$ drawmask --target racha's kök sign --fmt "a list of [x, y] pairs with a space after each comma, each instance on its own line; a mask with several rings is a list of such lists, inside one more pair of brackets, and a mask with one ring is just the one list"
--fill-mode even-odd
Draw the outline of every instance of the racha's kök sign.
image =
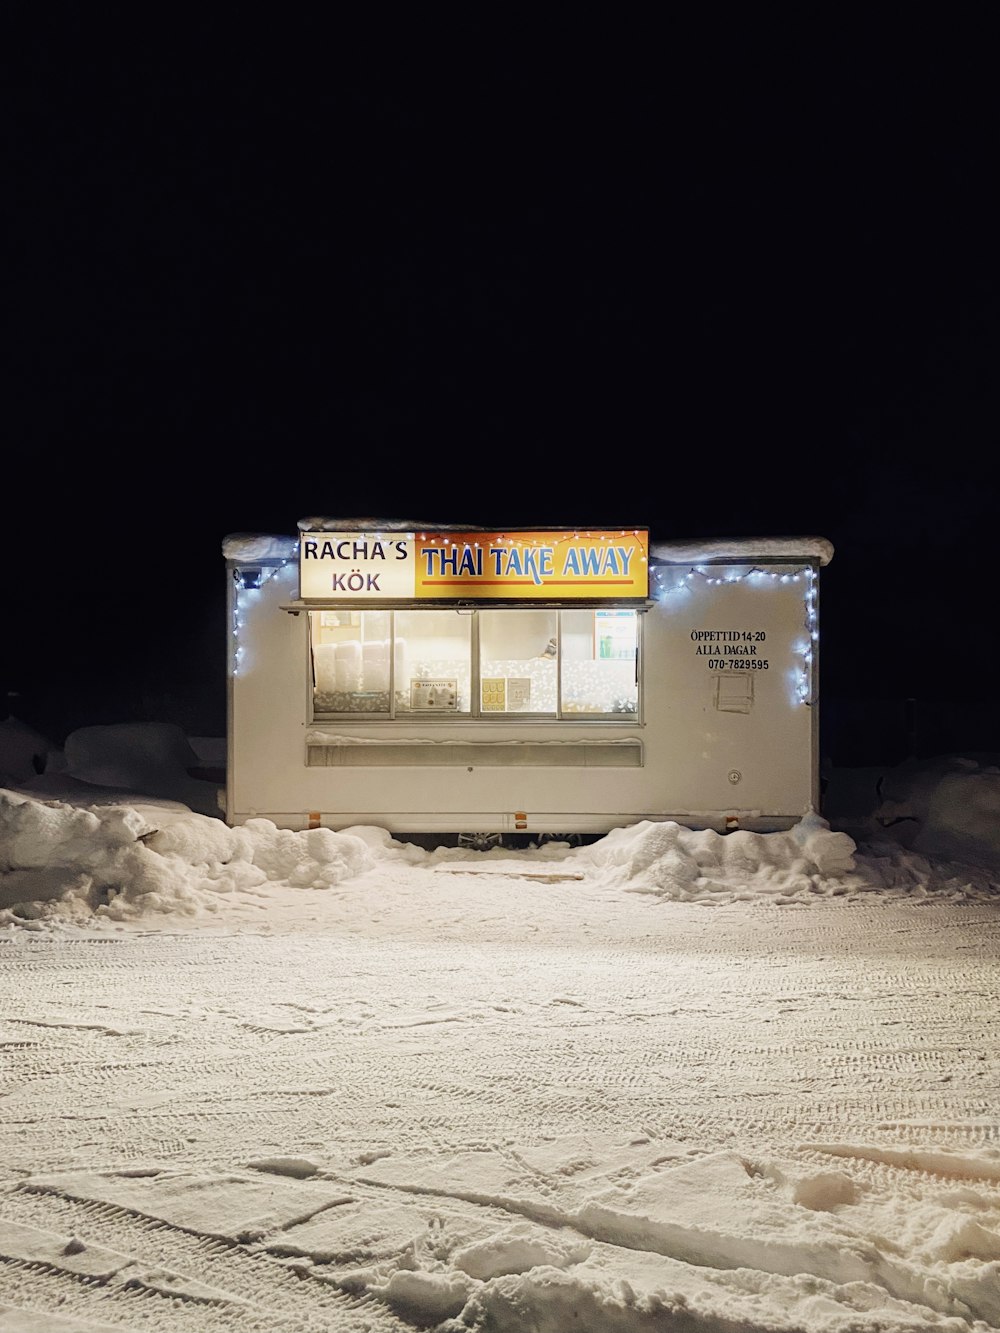
[[646, 598], [649, 591], [647, 530], [586, 532], [554, 530], [506, 533], [400, 533], [322, 532], [303, 534], [300, 544], [300, 597], [305, 600], [328, 600], [332, 598], [449, 599], [501, 599]]

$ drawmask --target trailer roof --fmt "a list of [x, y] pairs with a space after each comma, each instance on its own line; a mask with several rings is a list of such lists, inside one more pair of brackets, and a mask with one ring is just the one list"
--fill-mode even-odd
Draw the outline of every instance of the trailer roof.
[[[690, 539], [651, 543], [650, 554], [659, 560], [669, 562], [725, 560], [734, 558], [791, 559], [811, 558], [825, 565], [833, 558], [832, 542], [820, 536], [768, 536], [770, 537]], [[380, 531], [425, 532], [448, 531], [470, 532], [499, 530], [479, 524], [441, 523], [409, 519], [310, 517], [298, 520], [297, 529], [306, 532], [329, 531]], [[565, 524], [538, 524], [528, 529], [521, 525], [507, 526], [504, 531], [564, 529]], [[616, 530], [622, 527], [621, 523], [587, 524], [588, 529]], [[648, 530], [648, 523], [636, 523], [623, 526]]]
[[[660, 563], [694, 564], [721, 562], [814, 560], [822, 566], [829, 564], [833, 557], [834, 547], [826, 537], [807, 536], [789, 536], [688, 539], [654, 542], [649, 545], [650, 557]], [[462, 532], [493, 531], [480, 525], [432, 523], [378, 518], [303, 518], [297, 522], [298, 532], [336, 531], [397, 532], [456, 531]], [[294, 536], [242, 533], [226, 536], [223, 542], [223, 554], [230, 559], [248, 561], [284, 560], [294, 557], [298, 543]]]

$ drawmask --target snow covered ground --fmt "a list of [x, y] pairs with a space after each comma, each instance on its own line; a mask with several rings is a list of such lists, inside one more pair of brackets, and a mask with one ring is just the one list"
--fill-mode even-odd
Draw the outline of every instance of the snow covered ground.
[[556, 843], [523, 851], [422, 850], [373, 828], [289, 833], [260, 820], [231, 830], [217, 817], [214, 785], [190, 774], [214, 756], [164, 728], [78, 733], [59, 755], [12, 722], [0, 723], [0, 1292], [3, 1333], [312, 1333], [319, 1330], [560, 1333], [939, 1330], [954, 1333], [1000, 1329], [1000, 769], [984, 754], [829, 776], [824, 817], [809, 816], [787, 834], [717, 834], [643, 823], [578, 848]]

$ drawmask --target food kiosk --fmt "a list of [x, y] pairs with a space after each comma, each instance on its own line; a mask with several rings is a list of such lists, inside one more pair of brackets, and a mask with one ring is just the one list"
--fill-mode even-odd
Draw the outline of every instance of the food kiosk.
[[504, 530], [387, 520], [306, 518], [295, 535], [232, 534], [222, 542], [227, 569], [229, 650], [226, 820], [234, 826], [262, 817], [283, 828], [381, 826], [395, 835], [488, 835], [515, 843], [518, 836], [599, 835], [641, 821], [673, 821], [696, 829], [778, 831], [819, 809], [818, 580], [834, 549], [823, 537], [651, 542], [647, 528]]

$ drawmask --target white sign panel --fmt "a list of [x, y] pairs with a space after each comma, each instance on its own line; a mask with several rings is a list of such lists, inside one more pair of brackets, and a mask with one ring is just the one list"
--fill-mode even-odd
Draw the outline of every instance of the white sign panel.
[[316, 532], [302, 535], [300, 555], [300, 596], [304, 599], [367, 599], [383, 597], [406, 599], [414, 596], [415, 566], [414, 533]]

